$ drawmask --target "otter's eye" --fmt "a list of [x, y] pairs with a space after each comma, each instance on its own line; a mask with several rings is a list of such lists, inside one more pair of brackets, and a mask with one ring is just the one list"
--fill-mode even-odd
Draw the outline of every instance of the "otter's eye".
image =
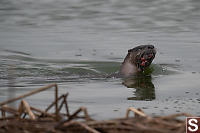
[[148, 46], [149, 49], [154, 49], [154, 46], [150, 45], [152, 46]]

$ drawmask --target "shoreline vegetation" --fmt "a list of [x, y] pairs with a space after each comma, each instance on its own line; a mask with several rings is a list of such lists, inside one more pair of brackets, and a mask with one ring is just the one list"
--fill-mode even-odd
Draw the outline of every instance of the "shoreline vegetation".
[[[37, 133], [62, 133], [66, 132], [73, 133], [130, 133], [134, 132], [141, 133], [181, 133], [185, 132], [185, 128], [186, 124], [184, 119], [178, 119], [178, 117], [191, 117], [192, 115], [185, 113], [174, 114], [166, 116], [161, 116], [151, 117], [144, 113], [141, 109], [137, 109], [133, 107], [128, 108], [126, 114], [125, 118], [120, 118], [109, 120], [100, 120], [102, 121], [92, 119], [89, 114], [87, 108], [81, 107], [72, 113], [70, 113], [67, 100], [68, 93], [58, 96], [58, 84], [51, 84], [44, 87], [39, 88], [27, 93], [0, 103], [0, 110], [1, 114], [0, 121], [0, 133]], [[55, 98], [53, 102], [44, 110], [39, 109], [30, 105], [29, 103], [24, 100], [24, 98], [46, 90], [54, 87], [55, 91], [54, 96]], [[17, 108], [9, 107], [7, 104], [11, 103], [16, 101], [20, 101]], [[134, 115], [132, 118], [129, 114], [133, 111]], [[64, 107], [65, 113], [61, 112]], [[55, 110], [51, 113], [50, 110]], [[80, 114], [85, 114], [81, 117]]]

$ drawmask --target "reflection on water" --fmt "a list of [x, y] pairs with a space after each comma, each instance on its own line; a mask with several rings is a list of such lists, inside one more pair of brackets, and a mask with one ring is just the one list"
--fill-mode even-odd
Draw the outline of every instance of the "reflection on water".
[[134, 88], [135, 90], [134, 92], [134, 96], [133, 97], [129, 97], [126, 99], [131, 100], [154, 100], [155, 98], [155, 88], [153, 83], [152, 82], [152, 78], [151, 76], [147, 76], [143, 75], [144, 76], [137, 76], [129, 78], [124, 79], [123, 84], [124, 85], [128, 88]]

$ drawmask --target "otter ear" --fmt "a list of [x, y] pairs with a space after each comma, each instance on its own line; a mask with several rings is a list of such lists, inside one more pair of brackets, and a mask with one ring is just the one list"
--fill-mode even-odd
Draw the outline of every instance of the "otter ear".
[[129, 49], [128, 52], [129, 53], [133, 50], [131, 49]]

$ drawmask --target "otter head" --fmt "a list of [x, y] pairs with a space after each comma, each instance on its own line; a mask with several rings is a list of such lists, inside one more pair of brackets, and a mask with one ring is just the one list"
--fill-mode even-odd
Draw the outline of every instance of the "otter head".
[[130, 49], [129, 48], [128, 53], [122, 64], [120, 72], [122, 72], [120, 73], [124, 75], [128, 75], [135, 74], [137, 72], [144, 71], [149, 65], [150, 67], [150, 65], [155, 57], [156, 53], [156, 51], [153, 45], [141, 45], [136, 47], [132, 49]]

